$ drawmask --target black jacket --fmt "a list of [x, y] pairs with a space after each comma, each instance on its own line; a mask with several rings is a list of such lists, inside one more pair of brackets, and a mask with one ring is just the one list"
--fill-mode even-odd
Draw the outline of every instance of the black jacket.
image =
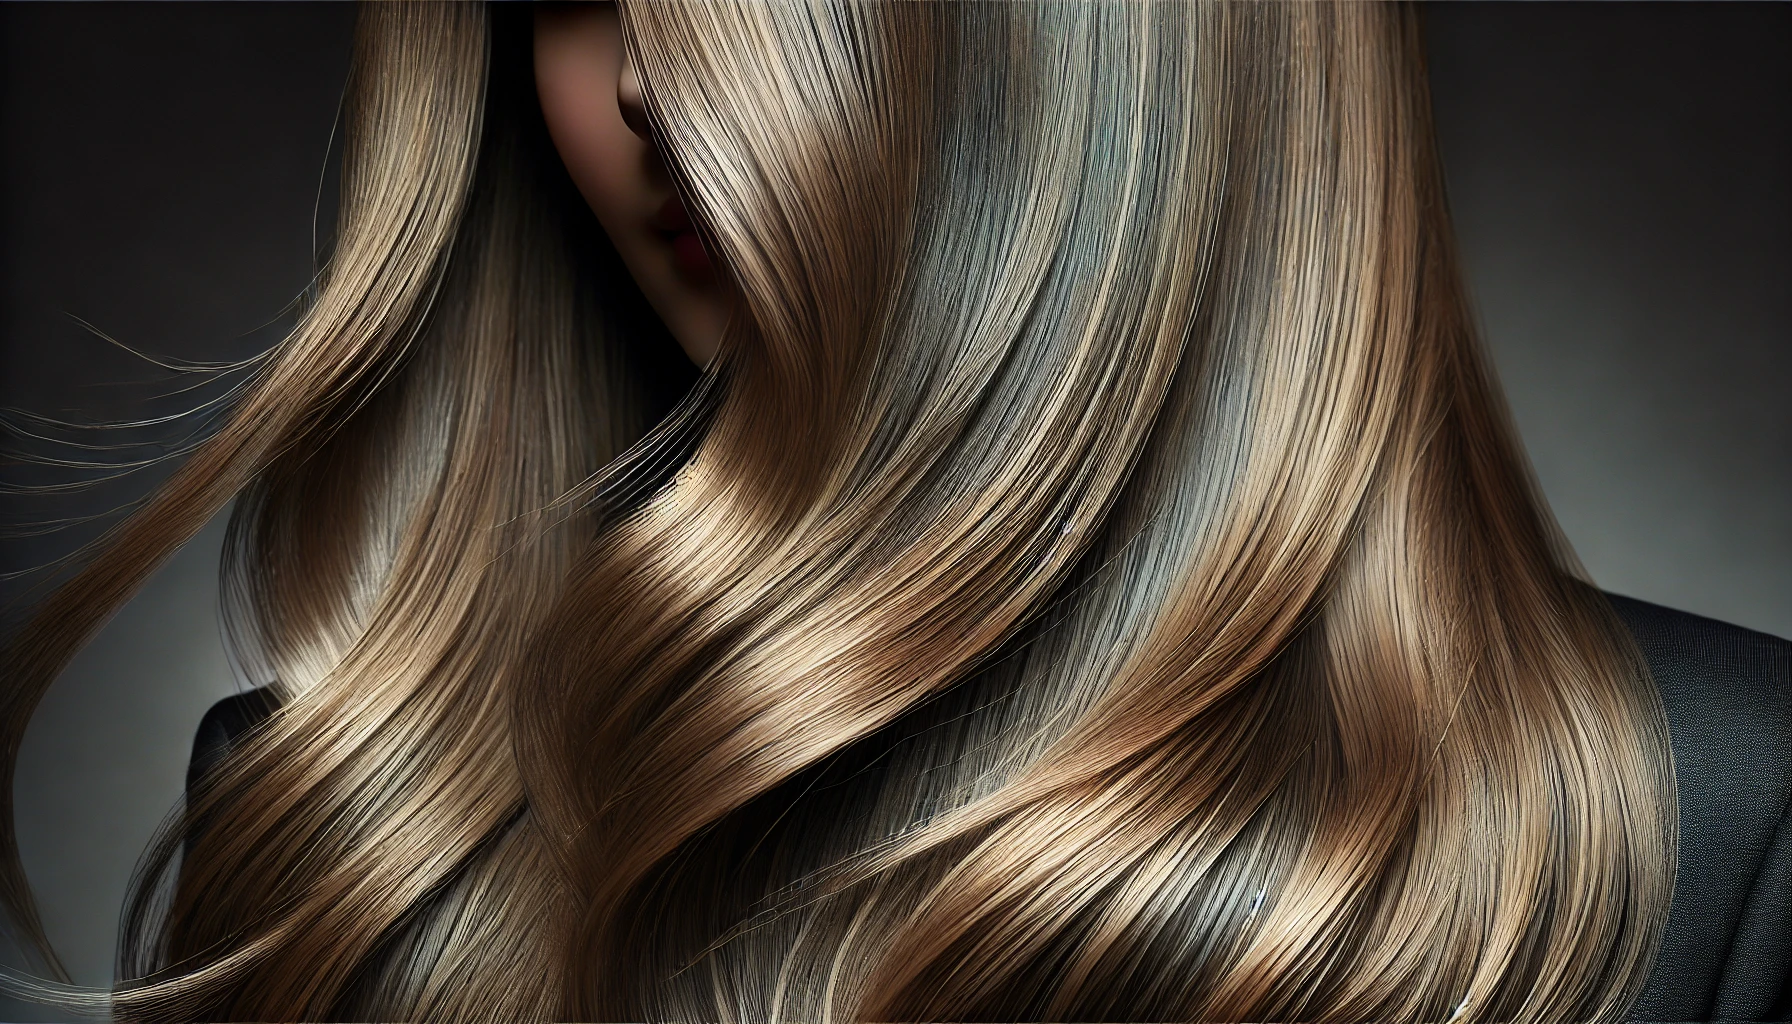
[[[1670, 728], [1680, 805], [1679, 865], [1665, 939], [1645, 989], [1629, 1017], [1635, 1022], [1792, 1021], [1792, 644], [1779, 638], [1615, 595], [1611, 603], [1635, 637], [1661, 691]], [[189, 785], [224, 756], [236, 738], [264, 718], [272, 708], [264, 691], [256, 690], [229, 698], [212, 707], [200, 726], [189, 771]]]
[[1792, 642], [1615, 595], [1611, 604], [1631, 630], [1660, 688], [1669, 724], [1680, 803], [1679, 865], [1665, 939], [1646, 987], [1630, 1016], [1640, 1022], [1792, 1020]]

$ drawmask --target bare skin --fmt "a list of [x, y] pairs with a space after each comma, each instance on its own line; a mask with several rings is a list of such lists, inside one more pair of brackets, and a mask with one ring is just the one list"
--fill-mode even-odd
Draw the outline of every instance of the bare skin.
[[571, 177], [609, 237], [639, 287], [691, 361], [702, 368], [713, 359], [733, 307], [730, 290], [710, 262], [654, 146], [637, 76], [623, 46], [617, 12], [612, 3], [536, 4], [534, 58], [537, 91], [548, 130]]

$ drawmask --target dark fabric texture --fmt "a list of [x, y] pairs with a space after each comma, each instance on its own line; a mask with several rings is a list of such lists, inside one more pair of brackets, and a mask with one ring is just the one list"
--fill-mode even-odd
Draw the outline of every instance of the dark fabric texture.
[[[1680, 806], [1679, 865], [1665, 939], [1644, 990], [1628, 1018], [1633, 1022], [1792, 1021], [1792, 642], [1629, 598], [1611, 596], [1611, 605], [1632, 632], [1661, 692], [1670, 728]], [[188, 778], [189, 790], [227, 755], [233, 744], [274, 709], [265, 689], [228, 697], [210, 710], [200, 725]]]
[[1630, 1017], [1637, 1021], [1784, 1021], [1792, 1018], [1792, 819], [1792, 643], [1772, 636], [1615, 595], [1610, 602], [1635, 637], [1662, 694], [1670, 730], [1679, 795], [1680, 841], [1676, 885], [1664, 941], [1650, 978]]

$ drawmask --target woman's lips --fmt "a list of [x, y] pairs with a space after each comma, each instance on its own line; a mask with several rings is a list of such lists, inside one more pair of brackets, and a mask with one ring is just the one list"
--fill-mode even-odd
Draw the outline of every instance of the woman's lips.
[[694, 284], [706, 284], [713, 280], [713, 265], [679, 197], [675, 193], [663, 204], [650, 223], [652, 227], [671, 246], [675, 262], [682, 274]]

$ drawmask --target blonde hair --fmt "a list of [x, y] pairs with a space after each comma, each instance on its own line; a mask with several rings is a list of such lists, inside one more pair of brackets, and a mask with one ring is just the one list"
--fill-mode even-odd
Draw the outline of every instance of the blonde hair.
[[[666, 414], [684, 380], [661, 360], [670, 347], [556, 166], [528, 82], [524, 15], [471, 5], [368, 5], [358, 32], [338, 244], [320, 294], [226, 422], [18, 637], [7, 663], [7, 772], [34, 702], [97, 624], [232, 497], [233, 635], [276, 688], [280, 706], [193, 795], [147, 860], [129, 912], [115, 1013], [124, 1019], [760, 1019], [1617, 1020], [1639, 990], [1661, 935], [1674, 871], [1674, 788], [1661, 703], [1625, 632], [1553, 533], [1476, 346], [1448, 229], [1413, 12], [1384, 4], [625, 4], [623, 23], [662, 148], [744, 301], [716, 365]], [[28, 935], [39, 935], [7, 815], [0, 892]]]

